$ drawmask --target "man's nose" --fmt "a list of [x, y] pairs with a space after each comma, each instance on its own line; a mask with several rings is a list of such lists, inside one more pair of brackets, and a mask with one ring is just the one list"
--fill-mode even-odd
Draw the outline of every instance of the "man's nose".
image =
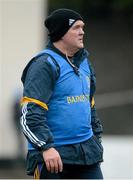
[[84, 31], [81, 27], [80, 30], [80, 34], [84, 35]]

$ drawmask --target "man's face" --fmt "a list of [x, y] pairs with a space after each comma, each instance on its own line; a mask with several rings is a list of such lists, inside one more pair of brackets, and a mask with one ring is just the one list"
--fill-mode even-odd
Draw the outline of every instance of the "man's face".
[[79, 20], [77, 20], [68, 31], [63, 37], [63, 40], [66, 45], [70, 48], [74, 48], [78, 50], [79, 49], [83, 48], [84, 46], [83, 40], [84, 32], [83, 27], [84, 29], [84, 25], [83, 21]]

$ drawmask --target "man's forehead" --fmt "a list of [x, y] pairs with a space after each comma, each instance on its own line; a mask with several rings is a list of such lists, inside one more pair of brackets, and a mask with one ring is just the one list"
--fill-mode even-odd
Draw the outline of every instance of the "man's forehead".
[[72, 27], [77, 26], [84, 26], [85, 24], [83, 21], [79, 20], [77, 20], [72, 26]]

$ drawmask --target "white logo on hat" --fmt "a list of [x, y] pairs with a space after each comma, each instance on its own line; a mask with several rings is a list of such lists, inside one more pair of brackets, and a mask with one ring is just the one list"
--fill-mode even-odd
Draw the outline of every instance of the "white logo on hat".
[[71, 24], [76, 20], [72, 19], [69, 19], [69, 26], [71, 26]]

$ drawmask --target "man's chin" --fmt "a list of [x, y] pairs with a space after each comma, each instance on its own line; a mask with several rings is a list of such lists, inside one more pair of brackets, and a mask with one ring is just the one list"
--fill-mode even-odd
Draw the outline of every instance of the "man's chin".
[[80, 44], [79, 46], [79, 50], [80, 49], [84, 48], [84, 44]]

